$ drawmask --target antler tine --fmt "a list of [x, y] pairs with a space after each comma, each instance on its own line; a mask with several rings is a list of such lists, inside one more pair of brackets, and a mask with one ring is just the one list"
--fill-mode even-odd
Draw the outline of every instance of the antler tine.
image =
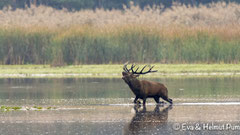
[[[136, 70], [134, 74], [146, 74], [152, 72], [157, 72], [157, 70], [152, 71], [152, 70], [154, 66], [146, 65], [145, 65], [139, 73], [136, 72]], [[142, 71], [148, 66], [150, 66], [149, 70], [145, 72]]]
[[147, 65], [145, 65], [140, 72], [140, 75], [144, 69], [145, 69]]
[[139, 65], [135, 71], [136, 73], [138, 71], [139, 67]]
[[[125, 72], [131, 72], [133, 74], [145, 74], [153, 72], [157, 72], [157, 70], [152, 71], [152, 70], [154, 67], [154, 66], [146, 65], [142, 68], [140, 72], [136, 72], [139, 70], [139, 66], [138, 65], [135, 71], [134, 70], [135, 66], [136, 68], [136, 64], [132, 64], [130, 68], [129, 69], [127, 68], [128, 62], [124, 64], [123, 69]], [[149, 67], [149, 70], [145, 72], [143, 72], [144, 70], [147, 66]]]
[[157, 72], [157, 70], [152, 71], [152, 70], [154, 66], [153, 64], [153, 66], [147, 65], [150, 67], [148, 71], [141, 74], [144, 74], [152, 72]]
[[134, 73], [137, 71], [134, 72], [133, 69], [136, 65], [134, 64], [132, 64], [131, 69], [132, 73]]
[[126, 62], [123, 67], [123, 70], [127, 72], [129, 72], [130, 69], [127, 68], [128, 62]]
[[158, 70], [151, 71], [155, 65], [153, 65], [150, 69], [149, 71], [153, 72], [157, 72]]
[[123, 69], [125, 72], [129, 72], [128, 71], [126, 67], [125, 65], [123, 68]]

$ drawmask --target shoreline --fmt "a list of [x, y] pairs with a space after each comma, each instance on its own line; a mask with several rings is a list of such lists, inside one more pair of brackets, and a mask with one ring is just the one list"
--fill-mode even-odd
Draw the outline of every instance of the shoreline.
[[[121, 74], [112, 74], [100, 73], [96, 74], [90, 73], [77, 73], [55, 74], [51, 73], [47, 74], [23, 74], [19, 73], [15, 74], [9, 74], [5, 73], [7, 74], [0, 74], [0, 78], [121, 78]], [[191, 73], [157, 73], [150, 75], [146, 75], [142, 78], [162, 78], [166, 77], [168, 78], [187, 77], [240, 77], [240, 72], [227, 72], [219, 73], [215, 72], [205, 73], [197, 72], [199, 73], [193, 73], [189, 72]]]
[[[52, 67], [49, 65], [0, 65], [0, 78], [120, 78], [122, 70], [122, 65], [118, 64], [103, 64], [101, 65], [72, 65], [60, 67]], [[153, 73], [142, 76], [145, 78], [159, 78], [170, 77], [168, 78], [175, 77], [240, 77], [240, 64], [150, 64], [155, 65], [154, 69], [159, 71], [157, 73]], [[144, 64], [139, 64], [140, 68], [142, 68]]]

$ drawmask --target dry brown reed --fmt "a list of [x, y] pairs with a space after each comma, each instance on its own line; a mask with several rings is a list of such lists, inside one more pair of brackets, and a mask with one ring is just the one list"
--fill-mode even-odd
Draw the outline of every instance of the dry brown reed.
[[86, 24], [96, 26], [104, 26], [109, 27], [109, 25], [123, 25], [136, 24], [155, 25], [159, 27], [163, 27], [175, 25], [179, 26], [179, 25], [196, 27], [203, 26], [210, 28], [213, 26], [217, 26], [226, 27], [239, 25], [240, 21], [240, 5], [235, 3], [231, 3], [227, 4], [223, 2], [215, 3], [208, 6], [200, 5], [199, 7], [195, 7], [176, 4], [172, 7], [165, 10], [160, 6], [156, 6], [152, 8], [146, 7], [143, 11], [137, 6], [132, 6], [123, 10], [106, 10], [102, 9], [90, 10], [82, 10], [73, 12], [69, 12], [67, 9], [62, 10], [58, 10], [50, 7], [42, 6], [37, 7], [33, 5], [29, 8], [25, 9], [17, 9], [13, 11], [9, 8], [5, 8], [0, 11], [0, 26], [9, 26], [16, 25], [26, 27], [35, 26], [57, 27], [62, 26], [67, 27], [75, 25], [82, 25]]

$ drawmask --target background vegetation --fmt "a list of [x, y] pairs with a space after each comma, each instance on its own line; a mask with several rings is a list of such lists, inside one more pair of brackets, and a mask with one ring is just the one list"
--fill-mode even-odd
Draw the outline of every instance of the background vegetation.
[[11, 10], [10, 8], [5, 8], [0, 11], [0, 64], [50, 64], [56, 66], [71, 64], [92, 64], [125, 63], [126, 61], [144, 63], [238, 63], [240, 56], [239, 38], [240, 34], [239, 20], [240, 16], [240, 5], [233, 3], [214, 3], [207, 6], [202, 5], [189, 7], [179, 4], [173, 6], [167, 9], [156, 5], [152, 7], [142, 9], [138, 6], [134, 6], [132, 2], [129, 8], [123, 6], [123, 10], [106, 10], [102, 9], [90, 10], [83, 10], [72, 12], [65, 10], [57, 10], [53, 8], [44, 6], [37, 6], [32, 5], [31, 8]]
[[65, 8], [69, 10], [73, 10], [92, 9], [102, 8], [107, 9], [123, 9], [124, 5], [125, 5], [130, 8], [130, 3], [133, 2], [135, 6], [136, 5], [140, 6], [142, 9], [147, 6], [154, 7], [154, 5], [161, 5], [166, 8], [168, 8], [175, 4], [173, 3], [178, 3], [186, 5], [195, 6], [203, 5], [207, 5], [214, 2], [233, 2], [240, 3], [240, 0], [1, 0], [0, 3], [0, 9], [1, 9], [6, 6], [10, 6], [14, 9], [21, 8], [31, 7], [31, 4], [40, 5], [50, 6], [57, 9], [61, 9]]

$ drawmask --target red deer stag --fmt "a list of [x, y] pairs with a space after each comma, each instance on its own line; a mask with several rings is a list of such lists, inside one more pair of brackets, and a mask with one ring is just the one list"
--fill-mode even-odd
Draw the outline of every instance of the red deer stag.
[[139, 66], [134, 72], [134, 67], [137, 65], [132, 64], [130, 69], [127, 68], [127, 64], [126, 63], [123, 67], [124, 72], [123, 70], [122, 74], [123, 76], [122, 78], [128, 85], [132, 91], [135, 95], [134, 103], [137, 103], [138, 98], [142, 99], [143, 100], [143, 104], [145, 107], [146, 99], [149, 98], [155, 98], [153, 99], [157, 102], [155, 103], [159, 103], [159, 99], [160, 97], [171, 104], [172, 104], [172, 99], [168, 98], [168, 91], [166, 87], [162, 84], [157, 82], [148, 81], [144, 80], [138, 80], [137, 77], [138, 77], [142, 74], [152, 73], [153, 72], [158, 72], [155, 70], [156, 71], [152, 71], [152, 70], [154, 66], [149, 66], [149, 70], [145, 72], [143, 72], [147, 65], [146, 65], [142, 68], [140, 72], [137, 72], [139, 68]]

